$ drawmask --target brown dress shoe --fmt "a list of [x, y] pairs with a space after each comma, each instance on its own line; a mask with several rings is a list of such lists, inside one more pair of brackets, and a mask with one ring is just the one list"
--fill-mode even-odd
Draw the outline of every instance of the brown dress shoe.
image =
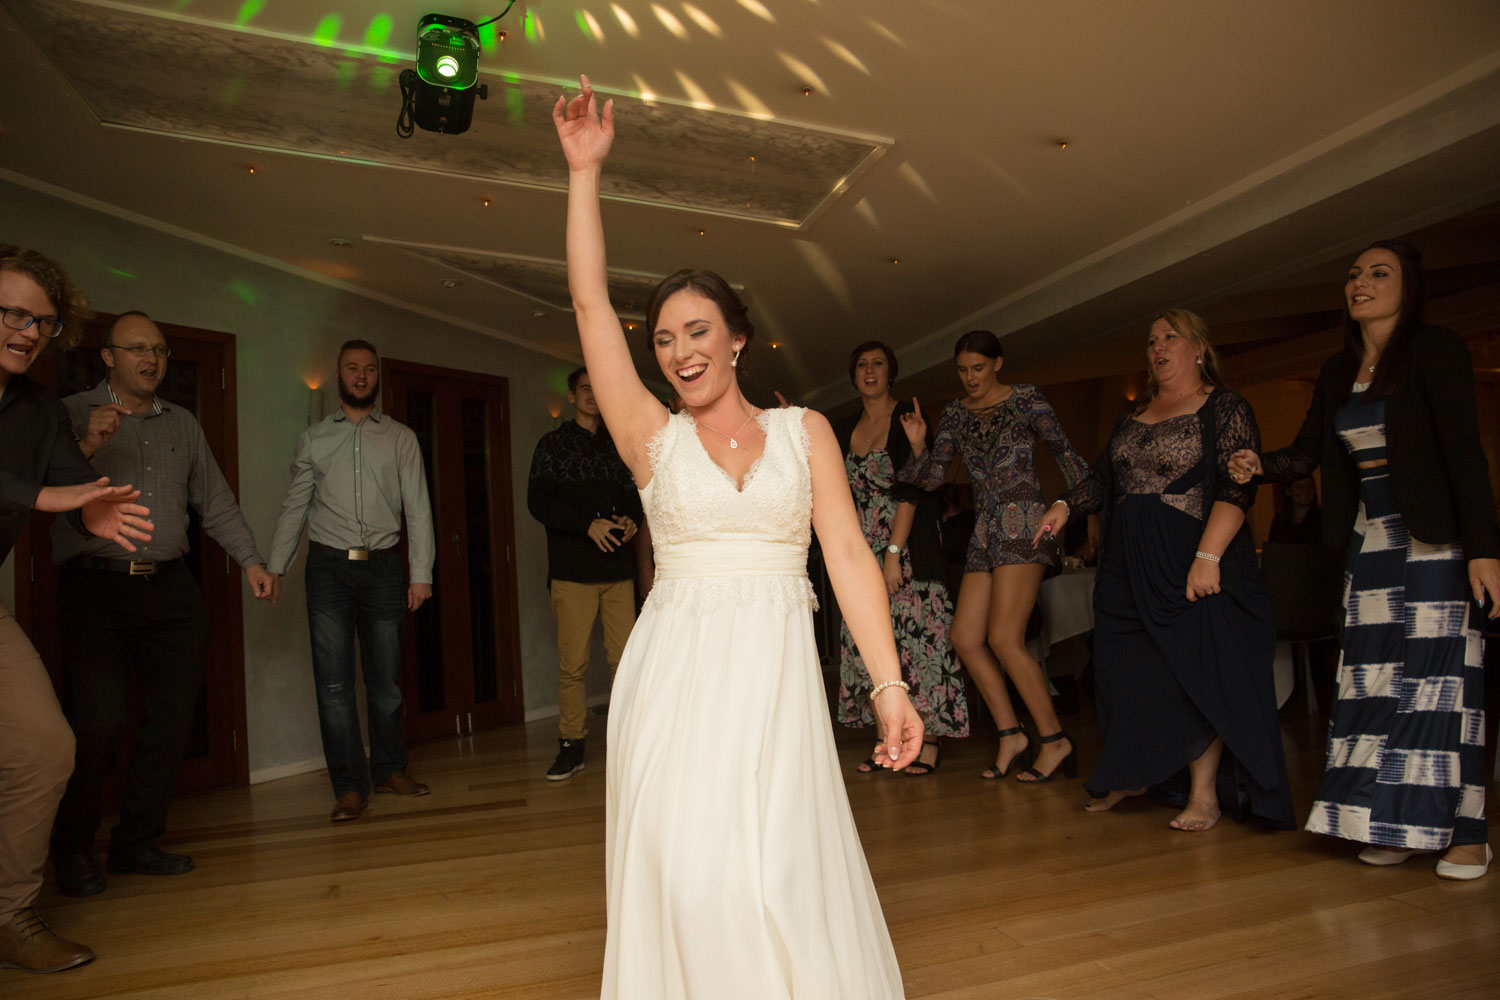
[[430, 793], [429, 786], [410, 777], [405, 770], [399, 770], [394, 772], [384, 781], [374, 785], [374, 793], [391, 793], [408, 796], [422, 796]]
[[332, 822], [338, 822], [351, 821], [359, 818], [367, 807], [368, 801], [367, 797], [357, 792], [348, 792], [338, 797], [330, 818]]
[[43, 921], [34, 908], [27, 908], [18, 912], [10, 922], [0, 929], [0, 968], [16, 968], [35, 973], [52, 973], [88, 963], [96, 957], [89, 947], [60, 937]]

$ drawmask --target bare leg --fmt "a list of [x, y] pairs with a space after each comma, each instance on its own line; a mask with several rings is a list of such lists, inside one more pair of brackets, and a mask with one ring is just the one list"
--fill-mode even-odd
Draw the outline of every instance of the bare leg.
[[1172, 828], [1189, 832], [1201, 832], [1212, 828], [1218, 821], [1221, 815], [1216, 792], [1217, 773], [1223, 747], [1222, 739], [1216, 738], [1199, 758], [1189, 764], [1191, 788], [1188, 806], [1169, 823]]
[[[990, 649], [987, 640], [991, 579], [989, 573], [965, 573], [960, 586], [951, 632], [952, 644], [963, 666], [967, 669], [997, 725], [1002, 730], [1017, 727], [1018, 720], [1007, 692], [1000, 666]], [[1001, 738], [993, 770], [984, 773], [989, 777], [1008, 770], [1014, 758], [1028, 747], [1028, 739], [1022, 734]]]
[[[1025, 647], [1025, 630], [1046, 568], [1038, 563], [996, 567], [992, 572], [987, 637], [987, 644], [1003, 666], [1031, 714], [1040, 735], [1047, 736], [1060, 732], [1062, 728], [1054, 710], [1046, 678], [1040, 665]], [[1073, 749], [1072, 741], [1066, 739], [1040, 745], [1034, 767], [1044, 775], [1050, 774]], [[1032, 780], [1025, 773], [1017, 779], [1024, 782]]]

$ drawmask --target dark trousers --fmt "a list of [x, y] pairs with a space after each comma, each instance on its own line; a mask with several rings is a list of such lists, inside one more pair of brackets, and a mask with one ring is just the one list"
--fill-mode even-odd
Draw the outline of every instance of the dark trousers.
[[136, 669], [141, 705], [134, 752], [128, 767], [119, 823], [110, 831], [110, 854], [128, 859], [162, 835], [176, 775], [192, 732], [209, 639], [208, 616], [201, 593], [189, 570], [180, 561], [155, 575], [143, 576], [64, 565], [58, 587], [62, 652], [69, 704], [68, 717], [78, 741], [74, 771], [60, 805], [52, 836], [53, 849], [60, 852], [89, 851], [101, 822], [101, 784], [114, 769], [118, 743], [125, 728], [132, 667]]
[[[377, 784], [408, 765], [402, 730], [400, 671], [406, 612], [406, 586], [398, 548], [371, 551], [368, 560], [349, 560], [345, 552], [314, 543], [309, 546], [306, 573], [306, 591], [313, 664], [322, 740], [329, 775], [336, 797], [351, 792], [370, 795], [372, 773]], [[366, 691], [370, 758], [367, 766], [361, 734], [356, 696], [355, 657], [356, 633]]]

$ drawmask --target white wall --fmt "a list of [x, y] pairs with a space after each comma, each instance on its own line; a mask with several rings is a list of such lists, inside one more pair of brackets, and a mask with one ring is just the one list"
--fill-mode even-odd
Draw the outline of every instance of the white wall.
[[[330, 377], [338, 344], [352, 337], [367, 338], [389, 357], [502, 376], [509, 379], [524, 703], [530, 717], [556, 709], [555, 634], [545, 586], [545, 534], [525, 509], [526, 476], [536, 440], [558, 422], [548, 414], [560, 401], [548, 388], [578, 364], [463, 329], [131, 221], [0, 180], [0, 240], [36, 249], [60, 262], [101, 312], [144, 310], [160, 321], [235, 334], [238, 372], [239, 481], [241, 505], [265, 557], [286, 487], [295, 438], [305, 428], [308, 400], [305, 376]], [[249, 754], [252, 772], [284, 772], [301, 762], [321, 759], [299, 557], [275, 608], [243, 596]], [[596, 697], [608, 691], [608, 673], [596, 646], [589, 691]], [[325, 407], [337, 405], [332, 390], [326, 390]], [[7, 570], [0, 594], [12, 584]]]

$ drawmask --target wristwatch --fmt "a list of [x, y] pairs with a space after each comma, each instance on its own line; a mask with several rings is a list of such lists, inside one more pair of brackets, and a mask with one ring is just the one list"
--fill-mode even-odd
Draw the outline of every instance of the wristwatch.
[[886, 553], [900, 555], [903, 550], [901, 546], [891, 543], [886, 548]]

